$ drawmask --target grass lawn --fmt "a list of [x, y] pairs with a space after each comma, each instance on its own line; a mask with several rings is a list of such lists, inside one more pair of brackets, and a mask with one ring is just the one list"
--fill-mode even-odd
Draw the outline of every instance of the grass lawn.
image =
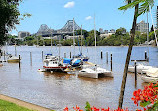
[[6, 101], [0, 99], [0, 111], [32, 111], [34, 110], [30, 110], [26, 108], [22, 107], [10, 102]]

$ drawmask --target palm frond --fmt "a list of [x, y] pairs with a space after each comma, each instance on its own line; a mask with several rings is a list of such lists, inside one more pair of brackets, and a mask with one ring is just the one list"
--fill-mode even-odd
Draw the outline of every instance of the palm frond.
[[138, 15], [136, 16], [138, 16], [149, 11], [149, 7], [151, 7], [151, 9], [154, 5], [154, 0], [124, 0], [129, 3], [127, 4], [126, 5], [119, 8], [119, 10], [127, 10], [127, 9], [135, 7], [137, 4], [140, 4], [138, 12]]
[[138, 16], [147, 12], [149, 12], [149, 8], [151, 7], [151, 9], [154, 5], [154, 0], [146, 0], [145, 2], [140, 5], [138, 13]]
[[138, 0], [132, 1], [126, 0], [129, 1], [129, 4], [127, 4], [119, 8], [119, 10], [127, 10], [127, 9], [135, 7], [136, 5], [143, 1], [146, 1], [144, 0]]

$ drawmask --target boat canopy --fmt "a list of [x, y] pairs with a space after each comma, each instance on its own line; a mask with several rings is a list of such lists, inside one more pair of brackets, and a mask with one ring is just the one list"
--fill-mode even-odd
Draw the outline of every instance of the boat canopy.
[[77, 65], [82, 61], [78, 59], [73, 63], [73, 65]]
[[63, 63], [67, 64], [71, 64], [70, 63], [72, 59], [67, 58], [63, 58]]
[[52, 56], [52, 54], [47, 54], [47, 56]]

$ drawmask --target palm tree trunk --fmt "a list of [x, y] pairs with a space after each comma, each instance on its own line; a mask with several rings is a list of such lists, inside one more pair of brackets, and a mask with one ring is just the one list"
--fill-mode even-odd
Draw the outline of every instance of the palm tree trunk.
[[124, 71], [123, 76], [121, 88], [119, 100], [119, 107], [122, 108], [124, 93], [125, 87], [127, 75], [128, 67], [130, 59], [131, 54], [134, 41], [135, 32], [136, 24], [138, 11], [139, 5], [138, 3], [135, 7], [135, 11], [134, 16], [133, 23], [131, 31], [131, 35], [130, 42], [127, 55], [126, 60]]

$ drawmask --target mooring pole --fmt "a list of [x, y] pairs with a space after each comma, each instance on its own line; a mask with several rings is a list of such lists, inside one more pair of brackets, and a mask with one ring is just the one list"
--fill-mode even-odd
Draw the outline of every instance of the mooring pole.
[[108, 64], [108, 52], [106, 52], [106, 61]]
[[64, 53], [64, 58], [66, 58], [66, 53]]
[[42, 61], [43, 59], [43, 50], [42, 52]]
[[32, 66], [32, 53], [30, 51], [30, 62]]
[[135, 70], [135, 81], [137, 81], [137, 68], [136, 61], [134, 62]]
[[147, 52], [145, 50], [145, 60], [147, 60]]
[[21, 58], [19, 54], [19, 69], [20, 67], [20, 62]]
[[4, 62], [6, 62], [5, 55], [5, 50], [4, 53]]
[[70, 53], [70, 59], [71, 57], [71, 51]]
[[111, 72], [112, 70], [112, 53], [111, 55]]
[[103, 53], [101, 49], [101, 60], [103, 57]]

